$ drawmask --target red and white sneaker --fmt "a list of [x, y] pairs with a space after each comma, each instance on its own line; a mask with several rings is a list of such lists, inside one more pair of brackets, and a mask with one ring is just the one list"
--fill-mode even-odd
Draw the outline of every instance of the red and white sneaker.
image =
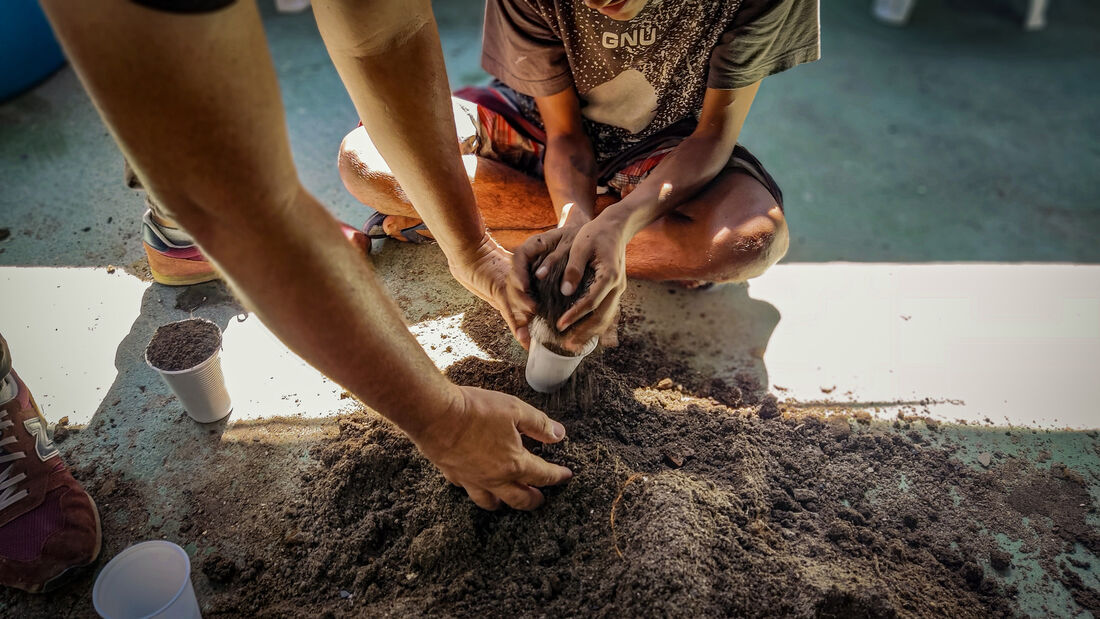
[[[94, 502], [68, 470], [47, 432], [47, 424], [25, 384], [12, 371], [0, 376], [0, 584], [34, 593], [44, 592], [55, 588], [77, 569], [90, 565], [97, 559], [101, 545], [100, 519]], [[0, 357], [8, 358], [6, 345]]]

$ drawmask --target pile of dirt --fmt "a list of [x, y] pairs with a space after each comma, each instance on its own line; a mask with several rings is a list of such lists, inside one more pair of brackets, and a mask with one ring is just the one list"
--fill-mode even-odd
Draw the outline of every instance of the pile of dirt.
[[223, 550], [202, 564], [214, 592], [204, 603], [205, 615], [548, 615], [655, 616], [778, 615], [844, 617], [913, 615], [1002, 616], [1013, 614], [1016, 589], [1005, 581], [1014, 568], [992, 532], [1024, 540], [1052, 572], [1061, 574], [1079, 604], [1096, 612], [1096, 596], [1069, 567], [1053, 563], [1076, 543], [1100, 554], [1100, 535], [1085, 522], [1094, 502], [1078, 479], [1019, 461], [988, 471], [965, 466], [936, 435], [938, 430], [809, 415], [794, 415], [746, 377], [733, 384], [691, 371], [683, 362], [666, 358], [654, 341], [622, 329], [620, 347], [593, 353], [564, 391], [547, 397], [529, 390], [511, 344], [498, 336], [506, 327], [482, 306], [483, 319], [469, 321], [500, 349], [502, 361], [467, 358], [447, 372], [455, 382], [509, 392], [539, 407], [566, 425], [570, 436], [558, 445], [529, 444], [536, 454], [572, 469], [575, 477], [563, 486], [545, 489], [547, 503], [536, 512], [483, 512], [447, 482], [402, 434], [368, 410], [341, 417], [338, 435], [311, 452], [316, 462], [302, 477], [300, 493], [277, 504], [228, 506], [235, 527], [211, 529], [207, 542]]

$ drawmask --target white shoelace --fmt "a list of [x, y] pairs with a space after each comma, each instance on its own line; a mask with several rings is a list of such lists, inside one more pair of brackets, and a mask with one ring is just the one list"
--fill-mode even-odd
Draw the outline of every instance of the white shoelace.
[[145, 212], [143, 216], [143, 220], [158, 237], [168, 246], [174, 248], [187, 248], [194, 245], [193, 239], [183, 230], [162, 225], [155, 220], [151, 209]]
[[3, 379], [0, 379], [0, 406], [4, 405], [15, 398], [18, 394], [18, 387], [16, 381], [9, 372]]
[[[12, 474], [14, 464], [9, 464], [0, 474], [0, 511], [25, 497], [30, 493], [25, 489], [20, 490], [16, 485], [26, 479], [26, 473]], [[0, 451], [0, 464], [10, 462], [24, 458], [26, 454], [22, 451], [7, 453], [5, 449]], [[9, 413], [5, 410], [0, 410], [0, 435], [6, 434], [8, 429], [14, 426], [14, 422], [7, 418]], [[0, 447], [15, 443], [17, 439], [13, 434], [0, 439]], [[3, 382], [6, 388], [8, 376]]]

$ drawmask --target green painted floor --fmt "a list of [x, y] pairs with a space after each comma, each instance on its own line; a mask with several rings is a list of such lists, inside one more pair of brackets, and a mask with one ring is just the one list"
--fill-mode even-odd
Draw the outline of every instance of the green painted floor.
[[[1022, 32], [1009, 0], [922, 1], [906, 29], [887, 28], [871, 19], [864, 3], [826, 2], [822, 10], [823, 60], [765, 80], [742, 137], [769, 167], [784, 188], [793, 239], [787, 262], [856, 261], [1100, 262], [1100, 104], [1100, 4], [1083, 0], [1053, 1], [1046, 31]], [[4, 245], [1, 264], [85, 266], [128, 263], [140, 257], [135, 235], [139, 202], [120, 184], [120, 155], [67, 67], [33, 91], [0, 106], [0, 214], [12, 229], [48, 229], [48, 247], [16, 238]], [[368, 213], [345, 192], [332, 165], [340, 138], [358, 121], [308, 15], [267, 15], [266, 26], [282, 86], [295, 157], [305, 184], [337, 213], [354, 222]], [[487, 79], [478, 66], [481, 3], [456, 0], [436, 4], [453, 86]], [[95, 235], [80, 232], [85, 226], [95, 226]]]

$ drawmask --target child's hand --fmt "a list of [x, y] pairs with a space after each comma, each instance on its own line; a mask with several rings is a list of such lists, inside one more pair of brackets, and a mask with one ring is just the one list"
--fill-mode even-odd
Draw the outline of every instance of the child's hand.
[[569, 251], [579, 226], [565, 226], [529, 237], [515, 252], [512, 259], [512, 269], [508, 284], [510, 305], [514, 313], [513, 320], [517, 325], [525, 327], [536, 312], [536, 305], [531, 293], [530, 275], [533, 265], [535, 269], [535, 276], [541, 279], [545, 278], [551, 266], [560, 260], [568, 259]]
[[619, 311], [619, 301], [626, 285], [625, 266], [625, 248], [628, 240], [622, 227], [598, 217], [579, 228], [573, 236], [568, 252], [568, 262], [561, 282], [561, 292], [565, 297], [575, 294], [587, 266], [595, 272], [595, 277], [584, 296], [578, 299], [561, 317], [556, 325], [559, 331], [563, 331], [586, 316], [592, 315], [568, 334], [564, 345], [571, 349], [579, 349], [593, 337], [600, 336], [604, 345], [614, 345]]

